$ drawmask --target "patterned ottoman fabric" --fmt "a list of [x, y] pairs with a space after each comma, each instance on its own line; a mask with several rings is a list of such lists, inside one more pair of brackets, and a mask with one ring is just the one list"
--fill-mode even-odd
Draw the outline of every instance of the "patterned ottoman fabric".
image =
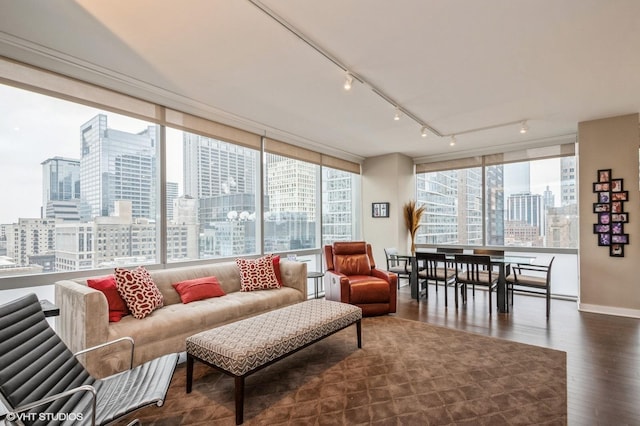
[[235, 375], [241, 376], [273, 360], [354, 323], [362, 318], [362, 308], [342, 303], [318, 299], [303, 302], [196, 334], [186, 339], [186, 348], [188, 353]]

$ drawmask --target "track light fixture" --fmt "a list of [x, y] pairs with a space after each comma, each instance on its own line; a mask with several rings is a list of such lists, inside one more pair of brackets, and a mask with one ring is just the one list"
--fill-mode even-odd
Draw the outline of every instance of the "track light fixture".
[[422, 126], [421, 131], [421, 136], [424, 138], [428, 137], [426, 136], [428, 135], [426, 126]]
[[[364, 87], [369, 89], [390, 105], [394, 106], [396, 110], [394, 117], [395, 122], [400, 120], [401, 113], [422, 127], [426, 127], [431, 134], [441, 138], [452, 136], [452, 134], [441, 132], [436, 128], [427, 123], [421, 118], [417, 116], [412, 111], [402, 107], [397, 101], [371, 82], [364, 76], [357, 73], [351, 74], [349, 70], [349, 66], [326, 50], [308, 36], [302, 32], [266, 6], [259, 0], [249, 0], [249, 2], [298, 38], [312, 49], [346, 73], [344, 85], [344, 89], [348, 91], [352, 86], [354, 75], [357, 81]], [[456, 134], [466, 134], [480, 132], [493, 129], [516, 125], [522, 122], [521, 133], [526, 133], [528, 129], [525, 120], [514, 121], [492, 124], [482, 127], [466, 129], [459, 129]], [[450, 145], [455, 145], [455, 135], [453, 135]], [[425, 137], [426, 133], [423, 129], [421, 135]]]
[[456, 142], [456, 138], [455, 135], [452, 135], [451, 138], [449, 145], [451, 146], [455, 146]]
[[347, 91], [351, 90], [352, 86], [353, 78], [349, 72], [347, 72], [345, 78], [344, 86], [343, 86], [346, 91]]

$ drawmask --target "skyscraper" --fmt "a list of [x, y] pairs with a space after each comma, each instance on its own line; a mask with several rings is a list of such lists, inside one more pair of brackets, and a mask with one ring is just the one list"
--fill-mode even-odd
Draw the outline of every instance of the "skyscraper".
[[577, 203], [576, 178], [577, 175], [576, 164], [576, 156], [561, 157], [561, 206], [576, 205]]
[[173, 221], [174, 217], [174, 200], [178, 199], [179, 193], [179, 186], [177, 182], [166, 182], [166, 211], [167, 221], [169, 222]]
[[257, 176], [258, 161], [260, 157], [259, 151], [195, 134], [183, 133], [183, 142], [184, 197], [193, 199], [197, 209], [197, 220], [200, 227], [200, 257], [211, 257], [254, 253], [257, 247], [255, 222], [258, 183]]
[[98, 216], [108, 216], [114, 214], [116, 201], [131, 201], [133, 218], [155, 218], [156, 198], [156, 126], [150, 126], [139, 133], [135, 134], [109, 128], [107, 124], [107, 115], [99, 114], [81, 126], [81, 148], [80, 171], [82, 210], [83, 220], [89, 220]]
[[43, 200], [41, 217], [61, 219], [65, 221], [79, 221], [80, 181], [80, 160], [65, 158], [56, 156], [48, 159], [42, 162], [43, 180]]
[[256, 194], [256, 185], [254, 174], [257, 164], [257, 151], [206, 137], [185, 132], [183, 137], [184, 187], [184, 195], [199, 199], [228, 194]]
[[509, 221], [524, 223], [537, 228], [540, 236], [544, 231], [544, 219], [542, 202], [542, 198], [541, 194], [522, 193], [509, 196], [507, 200], [508, 204], [507, 212]]
[[357, 232], [353, 211], [357, 209], [358, 203], [356, 202], [358, 193], [355, 189], [354, 177], [352, 173], [342, 171], [326, 167], [322, 167], [322, 172], [322, 200], [323, 204], [322, 213], [323, 217], [322, 224], [322, 231], [323, 245], [330, 244], [335, 241], [348, 240], [352, 240]]

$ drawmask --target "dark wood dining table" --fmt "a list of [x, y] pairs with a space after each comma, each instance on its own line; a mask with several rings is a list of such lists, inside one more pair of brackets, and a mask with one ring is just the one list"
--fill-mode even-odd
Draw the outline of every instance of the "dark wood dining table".
[[[511, 309], [510, 303], [511, 299], [508, 296], [508, 289], [506, 277], [510, 274], [510, 264], [530, 264], [537, 258], [530, 256], [507, 255], [505, 256], [491, 256], [491, 264], [497, 267], [499, 273], [497, 289], [497, 304], [498, 312], [503, 313], [508, 313]], [[396, 257], [400, 259], [405, 259], [411, 265], [410, 280], [411, 297], [416, 299], [419, 297], [418, 284], [418, 267], [415, 255], [407, 254], [397, 254]], [[447, 261], [455, 262], [455, 254], [446, 254]]]

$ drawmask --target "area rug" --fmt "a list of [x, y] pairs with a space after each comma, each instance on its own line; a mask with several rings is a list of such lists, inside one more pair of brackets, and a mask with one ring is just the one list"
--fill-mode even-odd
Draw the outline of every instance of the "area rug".
[[[286, 358], [246, 378], [244, 424], [249, 425], [495, 425], [565, 425], [567, 421], [567, 399], [566, 356], [564, 352], [493, 338], [388, 316], [362, 319], [363, 348], [357, 349], [355, 326], [349, 327]], [[164, 407], [149, 407], [134, 414], [146, 425], [234, 425], [234, 379], [197, 362], [195, 369], [193, 393], [185, 394], [185, 365], [178, 365]]]

